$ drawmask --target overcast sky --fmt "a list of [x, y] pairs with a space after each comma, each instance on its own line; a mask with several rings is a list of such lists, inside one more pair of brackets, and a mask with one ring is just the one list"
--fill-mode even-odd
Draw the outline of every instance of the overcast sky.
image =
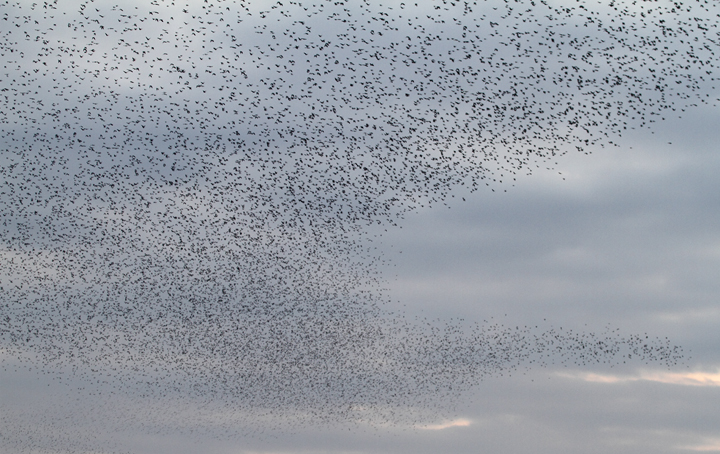
[[[0, 447], [4, 452], [261, 453], [431, 453], [720, 452], [720, 178], [720, 112], [712, 103], [665, 113], [665, 119], [645, 128], [627, 118], [630, 128], [619, 137], [611, 119], [588, 131], [609, 131], [609, 138], [573, 151], [584, 135], [561, 142], [572, 116], [538, 117], [541, 121], [561, 123], [545, 142], [529, 133], [504, 154], [532, 143], [542, 156], [528, 160], [532, 175], [501, 161], [487, 162], [486, 169], [515, 176], [472, 192], [457, 185], [448, 190], [445, 202], [426, 202], [423, 183], [389, 174], [378, 179], [401, 195], [394, 212], [381, 202], [394, 195], [369, 184], [360, 170], [334, 171], [359, 182], [343, 186], [331, 167], [362, 163], [367, 176], [383, 166], [373, 161], [390, 142], [349, 126], [343, 135], [332, 132], [334, 114], [403, 134], [418, 115], [446, 117], [438, 130], [421, 122], [405, 146], [428, 142], [427, 157], [461, 142], [495, 149], [524, 123], [505, 118], [482, 125], [492, 138], [475, 140], [438, 106], [474, 89], [459, 82], [428, 98], [392, 80], [384, 88], [389, 92], [401, 86], [410, 94], [372, 107], [360, 88], [315, 88], [302, 84], [314, 63], [298, 63], [297, 78], [255, 75], [271, 57], [243, 60], [228, 69], [235, 76], [246, 70], [249, 82], [236, 81], [240, 98], [251, 92], [252, 83], [275, 80], [303, 99], [298, 105], [269, 88], [258, 88], [257, 102], [226, 97], [212, 70], [195, 77], [196, 92], [170, 89], [176, 75], [159, 77], [164, 96], [148, 86], [155, 67], [125, 60], [141, 47], [115, 45], [144, 33], [161, 42], [148, 55], [166, 55], [162, 68], [211, 69], [200, 46], [239, 41], [248, 48], [255, 32], [259, 45], [271, 39], [258, 17], [275, 4], [251, 4], [252, 15], [233, 25], [232, 33], [184, 28], [167, 19], [184, 8], [162, 4], [165, 24], [93, 38], [95, 53], [115, 82], [92, 82], [93, 60], [52, 63], [58, 74], [38, 73], [33, 52], [47, 45], [53, 58], [73, 47], [77, 60], [94, 19], [126, 17], [89, 3], [84, 30], [50, 32], [47, 44], [29, 39], [36, 19], [54, 23], [63, 11], [82, 23], [75, 6], [52, 14], [24, 2], [4, 6], [3, 95], [3, 244], [2, 369], [0, 381]], [[98, 347], [97, 333], [81, 323], [97, 316], [109, 327], [146, 339], [159, 310], [145, 299], [181, 315], [190, 300], [210, 308], [266, 307], [267, 301], [286, 301], [287, 287], [297, 292], [298, 307], [326, 318], [337, 304], [342, 315], [374, 328], [374, 319], [362, 311], [356, 291], [367, 287], [382, 311], [409, 320], [531, 326], [544, 333], [556, 329], [666, 339], [683, 350], [683, 360], [669, 367], [659, 361], [609, 361], [585, 365], [549, 361], [544, 368], [527, 364], [490, 373], [450, 402], [433, 396], [388, 402], [389, 411], [422, 415], [389, 421], [363, 420], [357, 413], [385, 410], [374, 399], [358, 403], [353, 419], [334, 409], [297, 406], [309, 392], [302, 387], [278, 393], [290, 417], [255, 384], [246, 398], [229, 395], [224, 407], [219, 382], [233, 376], [233, 369], [201, 369], [202, 359], [153, 357], [146, 361], [111, 346]], [[263, 189], [266, 168], [249, 161], [268, 163], [270, 146], [255, 145], [254, 131], [266, 132], [273, 144], [301, 144], [313, 153], [281, 151], [280, 179]], [[149, 391], [118, 383], [158, 369], [189, 374], [188, 384]], [[328, 217], [339, 219], [349, 210], [373, 222], [343, 220], [307, 235], [297, 219], [323, 219], [318, 206], [336, 196], [346, 204]], [[245, 154], [246, 178], [234, 190], [219, 181], [232, 170], [235, 144]], [[248, 134], [216, 152], [219, 133], [234, 118]], [[317, 15], [312, 36], [341, 36], [344, 26]], [[562, 94], [538, 81], [537, 99], [591, 99], [582, 93]], [[129, 298], [141, 304], [118, 319], [89, 307], [119, 308]], [[641, 88], [629, 78], [626, 84], [601, 96], [614, 102]], [[205, 110], [185, 114], [170, 102], [208, 99]], [[360, 65], [371, 53], [340, 46], [337, 55]], [[410, 77], [410, 69], [383, 65], [377, 57], [378, 72], [359, 70], [356, 76], [393, 72]], [[282, 126], [254, 117], [268, 108], [289, 117]], [[308, 301], [327, 290], [338, 293], [329, 308]], [[160, 153], [152, 138], [176, 148], [183, 143], [180, 158]], [[332, 348], [354, 355], [352, 330]], [[274, 202], [271, 195], [290, 180], [294, 195]], [[568, 153], [546, 161], [544, 154], [557, 140]], [[173, 56], [174, 44], [189, 43], [197, 55]], [[243, 219], [217, 228], [213, 220], [218, 213]], [[460, 162], [457, 181], [473, 182], [472, 172]], [[186, 396], [181, 393], [204, 379], [208, 390]], [[137, 18], [152, 19], [154, 6], [141, 3]], [[357, 161], [336, 151], [339, 145], [363, 154]], [[277, 332], [285, 336], [284, 325], [253, 314]], [[717, 95], [703, 79], [692, 93]], [[170, 117], [191, 129], [181, 141]], [[157, 348], [177, 355], [181, 344], [159, 343]], [[50, 88], [49, 81], [60, 74], [75, 80]], [[313, 357], [299, 343], [287, 356]], [[490, 11], [487, 5], [463, 16], [465, 22]], [[298, 171], [311, 155], [318, 173]], [[292, 127], [305, 130], [296, 139], [280, 140]], [[333, 97], [352, 99], [329, 114]], [[226, 48], [209, 52], [212, 58], [239, 54]], [[714, 19], [718, 5], [714, 3], [698, 17]], [[560, 62], [546, 55], [550, 72], [557, 75]], [[233, 102], [249, 110], [232, 118]], [[317, 104], [320, 119], [303, 116]], [[233, 232], [253, 239], [227, 242]], [[515, 101], [501, 96], [494, 102], [511, 107]], [[242, 202], [254, 207], [236, 212], [231, 207]], [[227, 11], [243, 10], [241, 3], [226, 4]], [[494, 45], [513, 34], [502, 34], [488, 41]], [[200, 323], [193, 336], [215, 325]], [[596, 67], [604, 75], [621, 66]], [[247, 343], [247, 356], [263, 355]], [[166, 223], [167, 215], [191, 219]], [[204, 37], [202, 43], [187, 38], [196, 32]], [[333, 394], [325, 403], [343, 405]], [[314, 154], [325, 150], [328, 165]], [[449, 367], [465, 367], [460, 356]], [[456, 23], [447, 35], [463, 33]], [[116, 176], [119, 189], [106, 189]], [[387, 219], [404, 212], [394, 226]], [[648, 112], [656, 100], [648, 93]], [[293, 216], [273, 212], [295, 209]], [[55, 159], [67, 165], [55, 170]]]

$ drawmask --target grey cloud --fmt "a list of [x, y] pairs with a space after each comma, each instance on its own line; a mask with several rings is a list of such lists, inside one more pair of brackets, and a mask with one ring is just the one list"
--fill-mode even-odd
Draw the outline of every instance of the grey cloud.
[[[499, 452], [533, 446], [529, 437], [513, 436], [523, 427], [544, 440], [544, 450], [575, 450], [608, 423], [578, 404], [576, 421], [568, 398], [558, 411], [537, 412], [558, 390], [549, 384], [540, 398], [509, 398], [524, 386], [512, 381], [484, 413], [462, 399], [484, 400], [481, 379], [521, 372], [528, 361], [545, 362], [548, 370], [591, 362], [622, 363], [628, 350], [643, 349], [644, 340], [632, 333], [652, 332], [644, 360], [672, 366], [681, 354], [656, 336], [687, 342], [705, 365], [716, 364], [714, 323], [680, 319], [675, 313], [712, 313], [716, 294], [716, 160], [712, 157], [717, 23], [712, 5], [555, 5], [544, 2], [473, 5], [442, 1], [430, 6], [327, 3], [177, 4], [157, 2], [107, 6], [91, 2], [71, 7], [54, 3], [5, 5], [4, 60], [0, 209], [3, 265], [0, 339], [13, 390], [33, 376], [27, 366], [55, 375], [69, 368], [93, 393], [54, 387], [56, 399], [80, 399], [70, 406], [21, 408], [11, 397], [5, 400], [8, 449], [110, 450], [112, 428], [132, 432], [136, 442], [119, 441], [120, 450], [170, 451], [173, 429], [201, 440], [226, 437], [251, 450], [320, 450], [401, 451], [438, 449], [458, 433], [457, 451], [478, 443], [465, 428], [401, 433], [416, 421], [435, 423], [465, 409], [480, 420], [486, 448]], [[648, 140], [633, 129], [661, 123], [658, 137], [677, 132], [691, 136], [690, 152], [681, 151], [652, 169], [607, 165], [595, 175], [582, 170], [617, 143]], [[665, 422], [652, 419], [627, 436], [646, 447], [658, 447], [642, 434]], [[596, 342], [608, 322], [629, 334], [608, 334], [608, 358]], [[567, 176], [568, 192], [542, 179], [553, 168]], [[119, 419], [96, 417], [123, 399], [131, 402]], [[386, 283], [388, 262], [398, 264], [399, 284]], [[702, 423], [689, 428], [670, 421], [667, 428], [707, 434]], [[382, 440], [358, 433], [344, 437], [369, 422]], [[238, 440], [239, 433], [254, 437], [266, 430], [276, 441]], [[34, 435], [26, 425], [34, 413], [46, 415]], [[626, 414], [626, 405], [609, 400], [607, 415]], [[77, 416], [83, 440], [75, 440], [67, 415]], [[658, 121], [679, 114], [703, 116], [684, 123]], [[474, 192], [479, 186], [498, 191], [518, 181], [508, 193]], [[646, 164], [656, 143], [635, 158]], [[601, 155], [582, 164], [580, 150]], [[543, 349], [550, 340], [567, 350]]]

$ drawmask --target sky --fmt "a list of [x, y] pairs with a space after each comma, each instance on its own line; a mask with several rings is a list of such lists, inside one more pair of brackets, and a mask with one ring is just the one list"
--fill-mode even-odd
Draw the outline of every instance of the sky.
[[[440, 10], [448, 5], [438, 1], [406, 14], [423, 18], [398, 27], [399, 36], [420, 24], [459, 39], [465, 25], [487, 13], [472, 55], [515, 60], [518, 70], [484, 62], [498, 76], [499, 89], [454, 78], [451, 61], [426, 77], [421, 74], [428, 63], [363, 67], [373, 52], [342, 35], [352, 25], [324, 19], [335, 9], [310, 6], [265, 4], [217, 3], [227, 14], [209, 22], [203, 4], [190, 4], [184, 26], [173, 21], [183, 5], [140, 3], [136, 14], [99, 4], [61, 5], [53, 12], [24, 2], [2, 4], [9, 31], [3, 31], [4, 87], [3, 150], [3, 285], [0, 414], [1, 452], [264, 453], [543, 452], [719, 452], [720, 346], [720, 234], [718, 230], [719, 112], [713, 102], [683, 107], [718, 95], [704, 73], [717, 59], [708, 47], [702, 69], [679, 64], [694, 36], [712, 37], [718, 4], [688, 15], [712, 30], [665, 37], [669, 51], [651, 51], [623, 64], [627, 49], [606, 47], [616, 66], [596, 54], [581, 62], [597, 72], [595, 90], [554, 87], [564, 73], [562, 62], [524, 42], [533, 57], [519, 61], [503, 25], [533, 31], [522, 19], [543, 17], [516, 7], [515, 16], [486, 2], [472, 11]], [[636, 336], [683, 349], [679, 361], [629, 358], [626, 351], [583, 362], [591, 350], [568, 337], [558, 344], [570, 351], [526, 356], [523, 349], [495, 368], [474, 360], [477, 339], [490, 345], [516, 328], [526, 338], [568, 332], [626, 340]], [[350, 77], [376, 79], [361, 88], [346, 80], [314, 89], [312, 77], [342, 77], [317, 55], [281, 74], [279, 51], [263, 48], [305, 9], [320, 12], [287, 30], [309, 29], [308, 43], [341, 42], [334, 51]], [[659, 110], [665, 118], [644, 127], [617, 108], [642, 91], [641, 111]], [[493, 106], [531, 105], [534, 118], [494, 113], [484, 121], [470, 94]], [[655, 92], [646, 56], [667, 58], [664, 76], [687, 80]], [[577, 114], [542, 114], [557, 98], [594, 106]], [[203, 60], [241, 55], [229, 43], [264, 52], [223, 68]], [[574, 21], [559, 25], [538, 24], [538, 43], [562, 37]], [[397, 18], [399, 3], [367, 4], [367, 16]], [[566, 18], [603, 17], [615, 6], [587, 4]], [[407, 51], [455, 52], [453, 40], [410, 46]], [[541, 54], [551, 75], [545, 80], [523, 79]], [[225, 33], [210, 26], [238, 11], [250, 14]], [[502, 91], [504, 76], [531, 84], [520, 97]], [[607, 36], [591, 29], [577, 52], [608, 42]], [[355, 23], [358, 41], [378, 46], [387, 42]], [[455, 107], [476, 119], [478, 138], [453, 115]], [[612, 86], [601, 75], [637, 73]], [[634, 32], [660, 23], [633, 17]], [[422, 90], [410, 87], [411, 77], [433, 80]], [[584, 134], [571, 127], [576, 119], [590, 119]], [[450, 152], [449, 172], [433, 162]], [[239, 139], [228, 138], [227, 127], [235, 120]], [[45, 47], [50, 70], [34, 56]], [[91, 34], [90, 59], [79, 56]], [[126, 28], [101, 35], [116, 20]], [[30, 36], [46, 29], [47, 44]], [[391, 60], [402, 52], [378, 47]], [[235, 85], [239, 94], [228, 98], [222, 93]], [[363, 8], [354, 6], [346, 17], [358, 17]], [[166, 25], [145, 24], [157, 14]], [[397, 42], [386, 22], [386, 41]], [[353, 126], [334, 126], [339, 115]], [[188, 72], [196, 90], [184, 88]], [[158, 60], [142, 62], [143, 50]]]

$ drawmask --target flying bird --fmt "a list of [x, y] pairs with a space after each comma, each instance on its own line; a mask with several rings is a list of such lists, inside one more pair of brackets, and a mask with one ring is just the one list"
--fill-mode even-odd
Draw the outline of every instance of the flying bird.
[[[148, 2], [114, 6], [92, 2], [68, 5], [55, 1], [1, 5], [0, 190], [1, 271], [0, 343], [9, 356], [55, 375], [68, 368], [90, 384], [110, 380], [113, 391], [146, 396], [150, 402], [198, 401], [248, 423], [270, 415], [292, 424], [369, 420], [377, 424], [399, 424], [422, 415], [402, 416], [397, 407], [442, 412], [486, 376], [554, 362], [584, 364], [645, 360], [673, 366], [683, 359], [682, 349], [664, 340], [609, 330], [604, 333], [415, 319], [386, 311], [378, 264], [385, 260], [370, 241], [370, 226], [397, 226], [410, 211], [448, 202], [459, 188], [498, 190], [535, 171], [555, 168], [561, 155], [617, 145], [627, 130], [651, 127], [700, 104], [715, 105], [719, 10], [714, 2], [612, 2], [609, 7], [582, 1], [564, 7], [546, 1], [397, 3], [293, 2]], [[58, 441], [32, 437], [20, 414], [5, 418], [4, 444], [19, 453], [49, 448]], [[110, 450], [90, 434], [61, 440], [66, 449]], [[159, 423], [167, 417], [159, 404], [146, 408]], [[128, 419], [107, 424], [133, 425]], [[54, 424], [47, 414], [39, 423]]]

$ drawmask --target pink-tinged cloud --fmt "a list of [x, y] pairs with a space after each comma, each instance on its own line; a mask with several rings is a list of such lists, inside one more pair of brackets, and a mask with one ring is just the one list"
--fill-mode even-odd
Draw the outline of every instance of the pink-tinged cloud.
[[697, 445], [683, 446], [679, 447], [679, 449], [692, 451], [699, 452], [720, 452], [720, 440], [716, 439], [706, 443]]
[[466, 419], [458, 419], [440, 424], [419, 426], [418, 428], [425, 430], [441, 430], [454, 427], [465, 427], [470, 426], [472, 422]]
[[575, 379], [580, 379], [587, 382], [604, 383], [610, 384], [637, 381], [649, 381], [669, 384], [689, 386], [720, 386], [720, 370], [714, 373], [708, 372], [668, 372], [642, 371], [635, 375], [628, 376], [588, 373], [563, 373], [558, 375]]

